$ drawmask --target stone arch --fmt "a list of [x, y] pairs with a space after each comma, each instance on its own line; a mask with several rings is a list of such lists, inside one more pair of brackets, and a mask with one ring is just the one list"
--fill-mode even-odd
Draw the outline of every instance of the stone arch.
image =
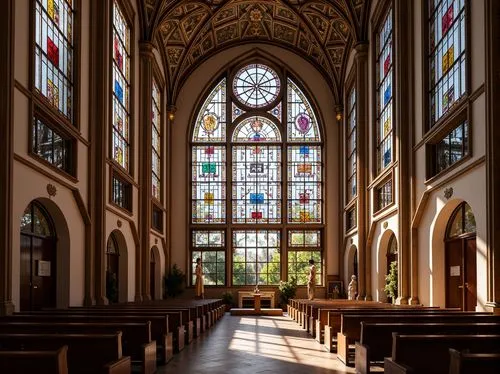
[[54, 227], [56, 241], [55, 245], [56, 255], [56, 268], [54, 269], [56, 274], [56, 308], [65, 308], [69, 307], [70, 301], [70, 250], [71, 246], [70, 239], [70, 235], [67, 221], [62, 211], [55, 202], [47, 198], [38, 198], [31, 201], [28, 206], [34, 202], [38, 203], [43, 207], [50, 218]]
[[161, 262], [161, 258], [159, 249], [156, 245], [151, 248], [150, 261], [151, 288], [150, 295], [152, 300], [158, 300], [162, 299], [162, 285]]
[[[127, 247], [126, 240], [123, 234], [120, 230], [114, 229], [110, 234], [108, 238], [108, 242], [113, 237], [115, 241], [117, 246], [119, 256], [118, 267], [118, 302], [128, 302], [128, 273], [128, 251]], [[105, 270], [107, 267], [106, 263]]]
[[381, 234], [377, 247], [378, 249], [378, 264], [376, 292], [377, 292], [377, 301], [387, 302], [387, 296], [384, 290], [385, 284], [385, 276], [388, 272], [387, 263], [387, 255], [391, 244], [391, 240], [396, 240], [397, 244], [397, 238], [395, 234], [392, 230], [388, 229]]
[[356, 245], [352, 244], [346, 250], [344, 258], [345, 277], [344, 282], [344, 287], [346, 291], [349, 283], [353, 274], [359, 277], [358, 270], [356, 271], [354, 263], [358, 263], [359, 256], [358, 249]]

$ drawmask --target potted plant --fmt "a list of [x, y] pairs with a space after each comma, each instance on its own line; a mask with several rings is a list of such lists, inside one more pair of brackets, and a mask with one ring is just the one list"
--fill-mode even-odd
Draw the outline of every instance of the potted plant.
[[385, 284], [384, 290], [387, 294], [387, 296], [391, 298], [391, 302], [394, 304], [396, 299], [398, 295], [398, 265], [397, 261], [393, 261], [390, 265], [390, 269], [389, 274], [385, 276], [386, 286]]
[[222, 299], [225, 305], [225, 308], [226, 312], [230, 311], [231, 308], [233, 304], [233, 296], [231, 292], [226, 291], [221, 295], [221, 299]]
[[292, 277], [291, 281], [280, 281], [279, 286], [279, 295], [280, 305], [283, 310], [286, 310], [289, 299], [294, 298], [297, 290], [297, 281], [295, 277]]
[[175, 264], [174, 264], [168, 275], [165, 275], [164, 280], [164, 289], [166, 294], [165, 297], [168, 296], [175, 297], [179, 295], [183, 292], [184, 288], [185, 275], [183, 271]]

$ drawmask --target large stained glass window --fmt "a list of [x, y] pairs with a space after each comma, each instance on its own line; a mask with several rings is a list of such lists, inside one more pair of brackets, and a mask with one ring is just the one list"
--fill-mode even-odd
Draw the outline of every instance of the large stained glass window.
[[309, 264], [309, 260], [314, 260], [316, 268], [316, 285], [322, 285], [322, 253], [320, 248], [321, 240], [321, 232], [318, 230], [290, 230], [288, 233], [288, 279], [296, 278], [298, 285], [307, 285], [310, 265]]
[[161, 97], [160, 90], [156, 81], [157, 80], [153, 80], [152, 99], [152, 113], [151, 111], [152, 119], [152, 196], [158, 200], [161, 200], [161, 113], [160, 109], [161, 105]]
[[112, 111], [112, 119], [113, 123], [112, 132], [112, 159], [129, 172], [130, 150], [130, 105], [131, 101], [130, 94], [130, 28], [118, 4], [115, 0], [113, 6], [113, 17], [112, 50], [113, 59], [112, 68], [112, 86], [113, 90]]
[[357, 194], [357, 130], [356, 107], [356, 91], [354, 87], [350, 90], [348, 98], [347, 126], [347, 135], [346, 139], [347, 147], [346, 173], [347, 181], [347, 202], [351, 201]]
[[430, 55], [430, 106], [431, 126], [446, 114], [456, 101], [460, 99], [466, 92], [466, 14], [465, 0], [429, 0], [429, 7], [430, 43], [429, 47]]
[[437, 144], [433, 145], [434, 157], [433, 173], [431, 176], [439, 173], [447, 169], [465, 157], [469, 154], [469, 133], [467, 120], [459, 125], [444, 136]]
[[208, 286], [212, 285], [219, 286], [225, 286], [225, 234], [223, 230], [203, 231], [195, 230], [192, 234], [193, 247], [191, 264], [192, 270], [191, 284], [195, 286], [195, 273], [196, 261], [199, 257], [202, 262], [202, 266], [204, 277], [204, 284]]
[[377, 54], [376, 60], [377, 80], [377, 144], [377, 173], [383, 171], [393, 160], [392, 141], [393, 125], [393, 31], [392, 10], [390, 10], [382, 24], [380, 31], [378, 33], [376, 42]]
[[280, 232], [276, 230], [235, 230], [233, 233], [233, 285], [263, 285], [278, 284], [280, 279]]
[[71, 121], [73, 117], [73, 31], [74, 17], [72, 0], [35, 0], [35, 68], [34, 85], [37, 91], [41, 93], [54, 108]]
[[[305, 94], [293, 80], [288, 77], [284, 80], [271, 68], [262, 64], [250, 64], [237, 71], [233, 80], [222, 79], [208, 94], [197, 115], [192, 137], [192, 198], [191, 229], [198, 235], [209, 237], [211, 232], [224, 231], [229, 243], [219, 249], [207, 249], [207, 260], [196, 243], [197, 239], [194, 235], [191, 244], [193, 261], [198, 257], [218, 270], [225, 259], [232, 259], [231, 273], [225, 278], [226, 285], [275, 285], [285, 277], [282, 271], [280, 250], [288, 248], [281, 240], [293, 226], [298, 229], [306, 224], [309, 231], [321, 233], [323, 221], [323, 177], [322, 162], [323, 146], [315, 112]], [[295, 260], [290, 268], [295, 276], [302, 272], [302, 256], [311, 255], [320, 265], [323, 257], [319, 235], [318, 246], [313, 249], [304, 246], [294, 249]], [[219, 280], [211, 285], [222, 285]], [[213, 270], [206, 269], [209, 273], [214, 274]]]

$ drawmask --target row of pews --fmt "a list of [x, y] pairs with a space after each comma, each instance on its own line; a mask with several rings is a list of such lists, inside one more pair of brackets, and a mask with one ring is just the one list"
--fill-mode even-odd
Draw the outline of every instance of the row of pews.
[[465, 312], [455, 309], [443, 309], [434, 307], [395, 305], [369, 301], [291, 299], [287, 307], [288, 315], [298, 323], [328, 351], [337, 353], [337, 358], [347, 365], [354, 364], [357, 373], [365, 374], [370, 373], [371, 365], [383, 365], [385, 373], [395, 374], [408, 373], [500, 373], [500, 316], [484, 312]]
[[154, 374], [158, 365], [166, 364], [175, 354], [213, 325], [224, 315], [224, 306], [221, 299], [199, 300], [169, 300], [87, 307], [72, 307], [64, 310], [60, 309], [18, 313], [11, 316], [0, 317], [0, 373], [14, 374], [35, 372], [39, 374], [88, 374], [92, 373], [121, 374], [128, 374], [139, 371], [143, 374]]

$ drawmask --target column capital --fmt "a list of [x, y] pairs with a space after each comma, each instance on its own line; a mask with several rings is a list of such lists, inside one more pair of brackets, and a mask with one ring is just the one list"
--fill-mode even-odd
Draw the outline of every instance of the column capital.
[[369, 43], [365, 41], [361, 42], [359, 42], [354, 46], [355, 54], [355, 58], [369, 57], [368, 56]]
[[141, 40], [140, 42], [139, 40], [139, 53], [141, 57], [148, 57], [152, 59], [154, 58], [154, 54], [153, 52], [155, 48], [155, 44], [150, 41], [145, 40]]

